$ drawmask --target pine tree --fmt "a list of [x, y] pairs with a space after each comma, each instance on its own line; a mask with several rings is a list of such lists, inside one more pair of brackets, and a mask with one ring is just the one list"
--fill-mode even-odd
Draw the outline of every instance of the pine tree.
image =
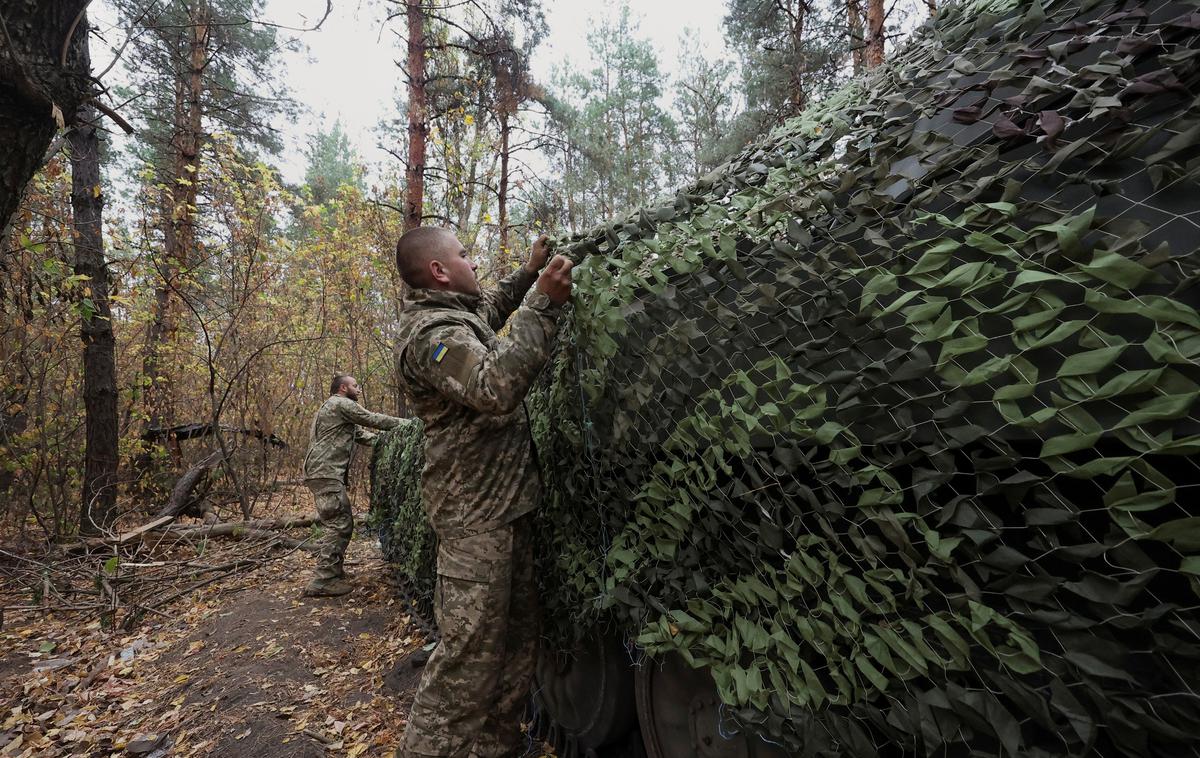
[[358, 156], [351, 146], [349, 138], [343, 129], [339, 118], [328, 130], [321, 129], [311, 136], [305, 153], [308, 163], [305, 172], [304, 182], [311, 192], [312, 202], [320, 206], [337, 196], [338, 189], [344, 186], [363, 188]]
[[853, 13], [847, 14], [845, 5], [807, 0], [729, 0], [725, 19], [727, 40], [740, 57], [743, 94], [747, 107], [738, 126], [742, 139], [747, 139], [802, 111], [809, 103], [830, 91], [844, 76], [844, 65], [850, 45], [847, 39], [855, 23]]
[[588, 34], [588, 44], [596, 67], [586, 72], [563, 70], [556, 75], [552, 115], [565, 146], [561, 162], [569, 222], [574, 230], [647, 204], [672, 184], [661, 160], [677, 142], [675, 122], [659, 102], [664, 83], [651, 42], [637, 36], [636, 23], [631, 19], [629, 5], [622, 5], [616, 17], [602, 21]]
[[[730, 125], [735, 112], [731, 83], [734, 71], [732, 62], [722, 59], [712, 60], [702, 55], [685, 59], [682, 75], [675, 84], [674, 106], [678, 119], [679, 152], [682, 159], [682, 181], [693, 180], [710, 171], [727, 155], [735, 151], [741, 145], [731, 144], [728, 138]], [[684, 37], [681, 50], [699, 50], [699, 42], [694, 33], [689, 31]]]
[[454, 226], [469, 245], [483, 226], [494, 227], [502, 259], [508, 247], [511, 191], [517, 172], [513, 157], [527, 147], [518, 137], [523, 130], [521, 112], [525, 103], [540, 90], [528, 75], [528, 55], [547, 32], [540, 0], [487, 0], [466, 4], [430, 2], [414, 4], [399, 2], [393, 18], [405, 17], [407, 27], [406, 92], [405, 200], [403, 210], [407, 229], [433, 219]]
[[171, 352], [182, 317], [180, 295], [202, 260], [198, 253], [201, 178], [205, 151], [214, 132], [229, 133], [244, 149], [278, 150], [279, 138], [269, 125], [273, 114], [288, 106], [274, 69], [274, 55], [280, 46], [274, 28], [252, 20], [261, 16], [266, 0], [173, 0], [149, 4], [142, 0], [116, 0], [125, 20], [144, 29], [131, 43], [127, 61], [134, 87], [141, 94], [131, 105], [142, 125], [133, 153], [149, 167], [152, 178], [146, 190], [156, 208], [163, 255], [156, 256], [153, 316], [147, 335], [143, 366], [148, 430], [163, 429], [175, 423]]

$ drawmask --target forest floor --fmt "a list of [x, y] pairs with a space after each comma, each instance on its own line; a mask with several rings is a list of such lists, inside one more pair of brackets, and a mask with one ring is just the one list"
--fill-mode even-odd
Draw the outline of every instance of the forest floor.
[[[428, 642], [391, 585], [375, 539], [360, 532], [351, 545], [347, 568], [356, 590], [343, 598], [302, 599], [300, 591], [311, 575], [312, 556], [303, 550], [273, 549], [249, 565], [182, 596], [141, 619], [131, 631], [113, 630], [111, 620], [69, 611], [22, 611], [0, 619], [0, 757], [25, 758], [67, 755], [218, 756], [317, 758], [324, 756], [391, 756], [402, 732]], [[203, 545], [173, 545], [172, 561], [184, 550], [193, 565], [198, 558], [212, 565], [236, 561], [255, 550], [251, 540], [211, 540]], [[304, 512], [313, 510], [306, 491], [292, 499]]]

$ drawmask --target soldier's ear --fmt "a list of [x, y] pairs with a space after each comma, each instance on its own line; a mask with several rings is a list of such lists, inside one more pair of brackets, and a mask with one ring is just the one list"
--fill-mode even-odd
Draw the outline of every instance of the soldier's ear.
[[428, 268], [432, 281], [439, 283], [446, 284], [450, 284], [450, 278], [445, 264], [440, 260], [435, 258], [429, 261]]

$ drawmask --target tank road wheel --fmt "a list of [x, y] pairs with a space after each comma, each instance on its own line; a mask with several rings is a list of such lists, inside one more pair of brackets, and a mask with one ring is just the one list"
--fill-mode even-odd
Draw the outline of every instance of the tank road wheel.
[[744, 733], [722, 733], [720, 702], [715, 683], [708, 670], [692, 669], [679, 655], [669, 655], [661, 659], [647, 659], [636, 672], [636, 698], [640, 726], [648, 758], [788, 758], [788, 754], [781, 748]]
[[573, 755], [584, 756], [623, 742], [636, 724], [636, 710], [633, 692], [633, 672], [628, 653], [617, 638], [606, 637], [587, 641], [570, 654], [543, 652], [538, 659], [534, 687], [534, 705], [537, 731], [558, 750], [560, 756]]

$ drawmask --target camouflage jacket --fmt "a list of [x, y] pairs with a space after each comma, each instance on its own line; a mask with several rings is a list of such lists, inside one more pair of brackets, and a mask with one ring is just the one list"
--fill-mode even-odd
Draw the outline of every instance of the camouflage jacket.
[[359, 428], [364, 426], [382, 430], [390, 429], [406, 422], [403, 419], [369, 411], [355, 401], [340, 395], [333, 395], [327, 399], [317, 412], [312, 423], [310, 435], [310, 445], [304, 461], [304, 475], [306, 480], [319, 479], [337, 479], [345, 482], [352, 462], [355, 443], [372, 445], [376, 435]]
[[560, 310], [543, 294], [536, 291], [512, 318], [509, 333], [502, 339], [496, 335], [537, 277], [521, 269], [481, 296], [422, 289], [413, 291], [400, 318], [398, 343], [401, 375], [413, 409], [425, 424], [425, 464], [422, 474], [422, 500], [436, 534], [445, 540], [482, 533], [507, 524], [535, 508], [540, 481], [534, 461], [529, 426], [521, 401], [549, 356]]

